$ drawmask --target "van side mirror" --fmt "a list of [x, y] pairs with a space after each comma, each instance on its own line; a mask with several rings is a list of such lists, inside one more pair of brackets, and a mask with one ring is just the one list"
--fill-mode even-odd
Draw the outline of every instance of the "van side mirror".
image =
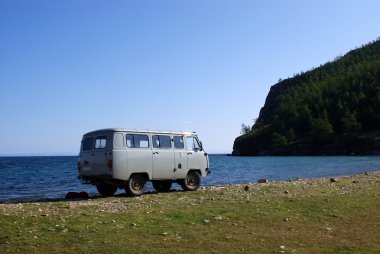
[[200, 149], [198, 150], [203, 151], [203, 145], [201, 141], [199, 141]]

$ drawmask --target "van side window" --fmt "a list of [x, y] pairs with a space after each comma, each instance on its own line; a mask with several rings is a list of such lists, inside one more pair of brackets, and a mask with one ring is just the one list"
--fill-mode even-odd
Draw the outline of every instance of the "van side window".
[[97, 137], [95, 140], [95, 149], [102, 149], [106, 147], [107, 141], [107, 137], [105, 136], [100, 136], [102, 137]]
[[94, 139], [91, 137], [87, 138], [85, 138], [83, 142], [83, 151], [85, 151], [92, 150], [94, 142]]
[[127, 136], [126, 134], [127, 147], [132, 148], [134, 147], [134, 144], [133, 135], [128, 134]]
[[153, 148], [171, 148], [171, 140], [170, 136], [164, 135], [153, 135], [152, 138]]
[[195, 137], [189, 136], [190, 137], [186, 137], [186, 142], [188, 151], [189, 150], [199, 150], [200, 148], [200, 146], [197, 139]]
[[182, 149], [184, 148], [184, 144], [183, 137], [181, 136], [175, 136], [173, 137], [174, 143], [174, 147], [177, 149]]
[[126, 135], [127, 147], [132, 148], [148, 148], [149, 146], [149, 140], [147, 135], [137, 134], [128, 134]]
[[115, 133], [114, 136], [113, 144], [115, 148], [120, 148], [124, 147], [124, 143], [123, 134], [119, 133]]

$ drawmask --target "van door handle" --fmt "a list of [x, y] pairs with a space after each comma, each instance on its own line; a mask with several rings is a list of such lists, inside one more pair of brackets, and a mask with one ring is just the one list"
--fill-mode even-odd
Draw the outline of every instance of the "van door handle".
[[160, 154], [157, 152], [153, 152], [153, 154]]
[[193, 152], [189, 152], [186, 154], [191, 155], [193, 154]]

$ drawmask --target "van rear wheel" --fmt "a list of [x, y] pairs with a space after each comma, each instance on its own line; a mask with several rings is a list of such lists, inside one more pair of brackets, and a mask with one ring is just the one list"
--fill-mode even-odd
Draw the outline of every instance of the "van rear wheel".
[[198, 172], [192, 171], [191, 171], [187, 174], [186, 178], [179, 182], [183, 189], [183, 190], [188, 191], [193, 191], [197, 190], [200, 186], [201, 182], [201, 176]]
[[169, 192], [171, 188], [172, 184], [172, 181], [170, 180], [164, 180], [160, 181], [152, 181], [153, 186], [156, 191], [159, 192]]
[[110, 196], [114, 195], [117, 190], [117, 187], [115, 186], [103, 183], [99, 184], [96, 185], [96, 186], [99, 193], [104, 196]]
[[145, 176], [137, 174], [130, 176], [130, 178], [127, 183], [125, 189], [126, 193], [131, 195], [134, 196], [139, 196], [143, 194], [146, 184], [147, 180]]

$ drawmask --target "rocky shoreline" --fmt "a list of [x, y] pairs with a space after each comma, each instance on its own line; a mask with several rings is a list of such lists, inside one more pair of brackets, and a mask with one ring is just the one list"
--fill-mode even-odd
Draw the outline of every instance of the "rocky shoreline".
[[[271, 184], [280, 185], [282, 184], [285, 185], [292, 183], [292, 185], [300, 185], [330, 183], [338, 182], [342, 179], [351, 179], [359, 177], [368, 176], [380, 177], [380, 171], [372, 171], [352, 175], [334, 176], [325, 177], [319, 178], [299, 178], [283, 180], [260, 179], [255, 183], [229, 184], [225, 184], [209, 186], [203, 186], [197, 191], [194, 193], [205, 191], [215, 191], [235, 189], [241, 189], [245, 191], [249, 190], [253, 190], [256, 188], [260, 188], [264, 186], [270, 186]], [[150, 191], [145, 193], [140, 197], [128, 197], [124, 194], [118, 194], [114, 196], [106, 198], [99, 195], [91, 196], [85, 195], [85, 197], [69, 198], [68, 200], [67, 195], [65, 198], [53, 199], [45, 199], [22, 201], [16, 201], [4, 202], [0, 203], [0, 208], [3, 207], [10, 206], [11, 207], [15, 205], [16, 207], [23, 204], [40, 204], [52, 202], [67, 202], [71, 206], [80, 205], [81, 203], [90, 204], [94, 202], [98, 203], [99, 201], [104, 202], [107, 204], [118, 203], [113, 201], [110, 203], [107, 202], [107, 199], [117, 198], [134, 199], [138, 200], [142, 197], [150, 195], [159, 195], [161, 194], [155, 191], [151, 192]], [[182, 190], [174, 189], [167, 193], [187, 193]], [[353, 183], [357, 183], [358, 181], [353, 180]], [[111, 208], [115, 205], [110, 205]]]

